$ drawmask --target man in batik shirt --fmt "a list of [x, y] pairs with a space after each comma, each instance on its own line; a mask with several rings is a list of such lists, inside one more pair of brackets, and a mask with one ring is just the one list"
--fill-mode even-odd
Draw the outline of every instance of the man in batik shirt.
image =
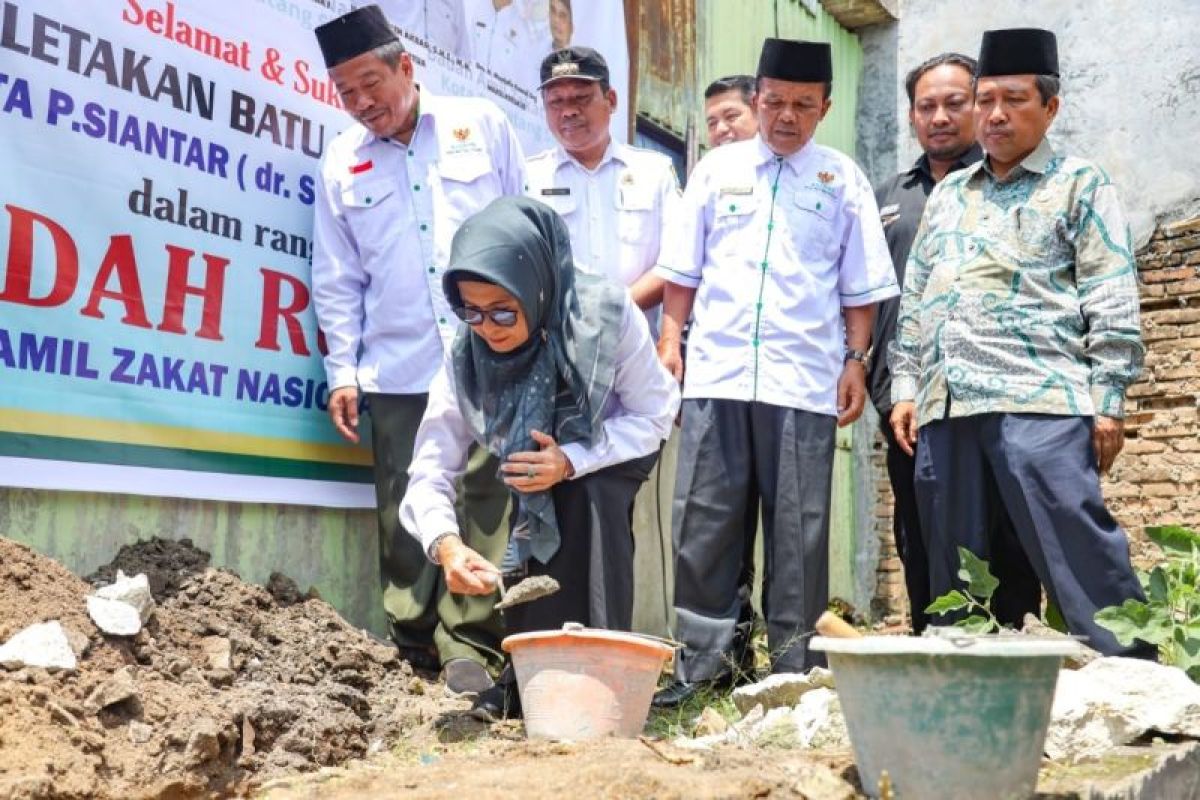
[[984, 33], [975, 92], [977, 137], [986, 154], [983, 161], [947, 176], [932, 192], [908, 262], [896, 340], [891, 348], [893, 432], [906, 449], [918, 442], [915, 480], [921, 523], [928, 538], [932, 597], [960, 587], [958, 546], [990, 559], [989, 520], [1000, 514], [1016, 533], [1019, 544], [1071, 631], [1105, 654], [1145, 654], [1145, 648], [1124, 649], [1093, 618], [1099, 609], [1144, 596], [1131, 567], [1126, 535], [1105, 508], [1099, 481], [1123, 445], [1123, 405], [1126, 389], [1140, 372], [1144, 351], [1140, 336], [1135, 265], [1130, 234], [1114, 187], [1103, 170], [1083, 159], [1057, 154], [1044, 137], [1059, 108], [1057, 44], [1051, 31], [1020, 29]]

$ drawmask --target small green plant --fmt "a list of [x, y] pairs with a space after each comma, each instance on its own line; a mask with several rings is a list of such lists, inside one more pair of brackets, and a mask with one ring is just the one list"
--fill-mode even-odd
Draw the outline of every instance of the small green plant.
[[1200, 682], [1200, 533], [1180, 526], [1158, 526], [1146, 528], [1147, 537], [1161, 548], [1166, 560], [1148, 572], [1139, 571], [1139, 577], [1147, 597], [1145, 602], [1129, 598], [1120, 605], [1101, 609], [1095, 616], [1096, 622], [1113, 633], [1122, 646], [1131, 646], [1135, 639], [1157, 646], [1162, 663], [1182, 668], [1194, 681]]
[[965, 548], [959, 547], [960, 566], [958, 576], [966, 585], [966, 590], [952, 590], [934, 600], [926, 609], [927, 614], [942, 614], [964, 610], [970, 612], [967, 616], [955, 622], [954, 626], [975, 634], [985, 634], [997, 631], [1002, 627], [990, 609], [990, 601], [1000, 582], [991, 574], [987, 563]]

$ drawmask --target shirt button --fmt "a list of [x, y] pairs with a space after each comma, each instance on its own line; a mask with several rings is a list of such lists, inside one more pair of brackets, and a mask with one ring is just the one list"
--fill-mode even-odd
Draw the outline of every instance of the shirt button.
[[432, 274], [433, 273], [435, 273], [436, 269], [433, 265], [428, 268], [428, 272]]
[[412, 149], [408, 149], [410, 150], [407, 150], [407, 154], [410, 158], [411, 157], [415, 155], [414, 151]]
[[440, 317], [438, 321], [440, 325], [441, 324], [446, 324], [446, 320], [444, 317]]
[[415, 191], [420, 191], [421, 187], [419, 184], [414, 184], [413, 189]]
[[423, 223], [421, 223], [419, 227], [421, 231], [426, 231], [427, 229], [427, 224]]

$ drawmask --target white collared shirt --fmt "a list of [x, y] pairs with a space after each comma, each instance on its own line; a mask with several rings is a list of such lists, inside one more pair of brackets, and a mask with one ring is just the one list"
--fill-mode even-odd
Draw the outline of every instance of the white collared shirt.
[[551, 207], [562, 216], [570, 232], [573, 258], [579, 268], [605, 275], [629, 287], [657, 264], [665, 220], [675, 213], [680, 197], [678, 184], [671, 161], [663, 154], [610, 141], [600, 163], [589, 171], [559, 145], [527, 159], [527, 195]]
[[[601, 436], [589, 449], [575, 442], [561, 447], [571, 462], [576, 479], [593, 472], [656, 452], [670, 433], [680, 400], [678, 385], [660, 364], [644, 318], [627, 296], [622, 320], [613, 391], [604, 412]], [[430, 387], [428, 404], [416, 436], [407, 489], [400, 506], [400, 522], [420, 542], [425, 553], [438, 535], [458, 532], [455, 508], [457, 478], [465, 471], [469, 449], [474, 440], [457, 404], [453, 366], [448, 355]]]
[[497, 10], [492, 0], [467, 0], [466, 9], [467, 22], [472, 32], [472, 45], [475, 62], [486, 71], [512, 82], [526, 91], [534, 92], [540, 82], [539, 75], [541, 60], [552, 51], [552, 42], [548, 30], [535, 24], [533, 4], [528, 0], [517, 0]]
[[757, 137], [711, 150], [695, 168], [680, 204], [681, 212], [670, 229], [657, 272], [672, 283], [697, 288], [687, 352], [684, 397], [755, 401], [828, 415], [836, 415], [836, 385], [842, 370], [845, 344], [842, 308], [870, 305], [899, 293], [871, 186], [857, 164], [840, 152], [811, 142], [790, 157], [780, 159]]
[[413, 394], [425, 392], [459, 324], [442, 293], [442, 276], [448, 263], [451, 239], [462, 222], [501, 195], [520, 195], [524, 185], [524, 163], [517, 137], [506, 117], [489, 101], [477, 98], [440, 97], [421, 90], [419, 119], [410, 145], [376, 137], [358, 123], [331, 141], [321, 165], [321, 184], [315, 203], [312, 287], [317, 316], [328, 345], [325, 367], [329, 389], [356, 385], [366, 392]]
[[472, 57], [472, 31], [469, 30], [461, 0], [356, 0], [352, 5], [356, 8], [378, 3], [391, 24], [424, 41], [428, 44], [446, 50], [451, 55], [469, 64]]

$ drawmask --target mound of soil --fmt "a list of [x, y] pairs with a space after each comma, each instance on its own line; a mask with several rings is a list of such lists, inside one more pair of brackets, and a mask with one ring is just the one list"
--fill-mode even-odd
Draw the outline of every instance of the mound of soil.
[[159, 601], [175, 595], [188, 578], [207, 569], [210, 562], [210, 555], [194, 546], [190, 538], [177, 541], [154, 538], [122, 546], [111, 562], [103, 566], [86, 579], [97, 586], [113, 583], [118, 569], [127, 575], [146, 574], [152, 595]]
[[131, 639], [104, 636], [87, 617], [84, 599], [94, 588], [49, 558], [0, 537], [0, 642], [32, 623], [56, 619], [75, 635], [80, 653], [78, 672], [52, 674], [36, 668], [0, 673], [0, 798], [199, 797], [247, 791], [266, 778], [335, 765], [391, 745], [405, 729], [429, 720], [436, 703], [395, 650], [349, 625], [326, 602], [306, 598], [284, 577], [272, 582], [275, 593], [245, 582], [230, 571], [207, 568], [208, 555], [183, 542], [151, 541], [124, 550], [93, 577], [99, 581], [121, 569], [129, 574], [146, 572], [159, 605], [141, 633]]

